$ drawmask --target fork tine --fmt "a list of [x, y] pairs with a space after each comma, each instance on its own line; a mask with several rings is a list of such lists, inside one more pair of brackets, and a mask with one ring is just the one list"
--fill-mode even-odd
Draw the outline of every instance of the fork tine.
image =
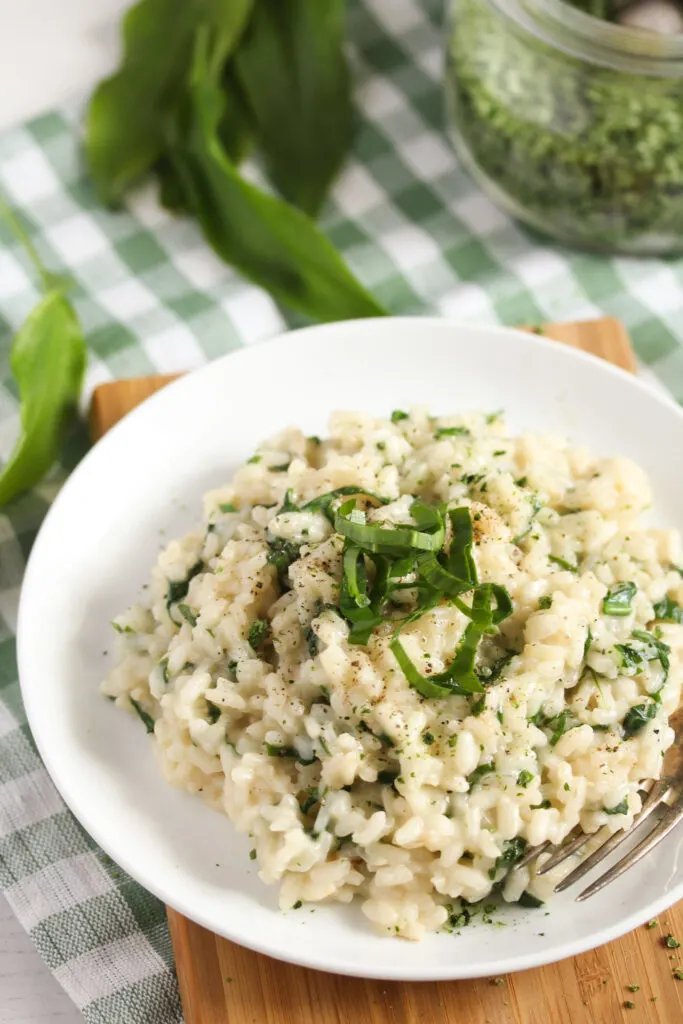
[[621, 875], [645, 856], [667, 835], [674, 829], [683, 818], [683, 801], [681, 801], [666, 812], [647, 836], [632, 850], [615, 865], [577, 896], [577, 901], [583, 901], [594, 895]]
[[599, 833], [584, 833], [581, 829], [576, 836], [573, 831], [567, 837], [550, 858], [539, 869], [537, 874], [542, 875], [553, 869], [579, 850]]
[[[568, 836], [548, 861], [546, 861], [538, 871], [538, 875], [543, 875], [557, 866], [570, 856], [576, 853], [589, 841], [600, 835], [601, 830], [588, 834], [584, 833], [578, 825]], [[646, 818], [657, 805], [667, 796], [670, 791], [669, 785], [658, 781], [649, 791], [637, 818], [627, 832], [618, 833], [624, 837], [631, 834], [635, 825]], [[562, 888], [557, 887], [555, 891], [561, 891], [571, 883], [564, 879], [560, 884]], [[573, 871], [568, 877], [575, 876]], [[578, 875], [574, 878], [582, 877]]]
[[538, 845], [529, 848], [521, 859], [515, 864], [515, 869], [521, 868], [529, 864], [534, 859], [551, 846], [550, 841], [546, 840], [546, 841]]
[[628, 838], [633, 835], [634, 830], [648, 818], [661, 803], [668, 792], [668, 788], [659, 789], [657, 793], [653, 790], [648, 797], [628, 830], [622, 830], [611, 834], [603, 844], [589, 855], [585, 860], [572, 871], [555, 887], [554, 892], [558, 893], [564, 891], [584, 876]]

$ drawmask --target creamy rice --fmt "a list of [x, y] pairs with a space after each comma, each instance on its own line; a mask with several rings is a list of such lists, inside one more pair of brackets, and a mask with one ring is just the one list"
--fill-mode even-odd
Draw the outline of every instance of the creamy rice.
[[[652, 498], [646, 474], [627, 458], [602, 459], [555, 436], [509, 435], [500, 415], [473, 414], [435, 419], [422, 408], [384, 420], [352, 411], [332, 415], [328, 440], [309, 439], [292, 427], [262, 446], [226, 486], [205, 495], [202, 528], [170, 543], [160, 556], [144, 601], [117, 617], [121, 652], [103, 690], [122, 708], [137, 710], [150, 729], [163, 773], [170, 783], [199, 794], [251, 837], [261, 879], [279, 884], [282, 909], [307, 901], [349, 901], [359, 894], [365, 915], [379, 930], [412, 939], [445, 925], [453, 900], [479, 901], [496, 888], [507, 901], [547, 900], [559, 876], [509, 869], [526, 844], [559, 843], [578, 823], [585, 831], [626, 829], [641, 806], [641, 782], [659, 776], [663, 754], [675, 739], [667, 719], [679, 707], [683, 652], [681, 545], [677, 532], [650, 528], [641, 519]], [[415, 608], [416, 590], [397, 589], [366, 645], [349, 643], [349, 624], [338, 610], [343, 540], [323, 511], [301, 510], [302, 504], [341, 486], [381, 496], [388, 504], [358, 498], [370, 524], [409, 524], [413, 499], [469, 508], [479, 580], [507, 587], [514, 610], [478, 647], [476, 671], [485, 684], [482, 692], [426, 699], [407, 680], [390, 648], [395, 622]], [[443, 601], [405, 627], [401, 635], [404, 651], [426, 676], [441, 673], [450, 664], [469, 619], [452, 602]], [[279, 513], [287, 494], [292, 510]]]

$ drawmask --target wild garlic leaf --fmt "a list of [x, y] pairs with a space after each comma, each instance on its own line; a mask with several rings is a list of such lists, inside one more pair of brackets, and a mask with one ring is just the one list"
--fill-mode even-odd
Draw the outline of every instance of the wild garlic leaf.
[[259, 0], [235, 59], [235, 68], [253, 116], [257, 138], [272, 181], [285, 198], [311, 215], [316, 215], [349, 149], [352, 135], [352, 111], [349, 74], [344, 49], [346, 3], [339, 0]]

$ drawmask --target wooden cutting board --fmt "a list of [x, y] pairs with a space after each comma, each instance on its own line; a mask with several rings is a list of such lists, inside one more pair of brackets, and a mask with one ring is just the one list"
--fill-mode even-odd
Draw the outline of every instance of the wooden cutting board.
[[[670, 932], [683, 943], [683, 902], [662, 916], [654, 928], [643, 926], [619, 940], [585, 954], [549, 966], [499, 978], [439, 983], [389, 982], [347, 978], [289, 965], [250, 951], [209, 932], [168, 908], [168, 917], [187, 1024], [456, 1024], [679, 1024], [683, 1023], [683, 982], [674, 978], [673, 970], [683, 967], [683, 950], [667, 949], [664, 937]], [[636, 370], [636, 361], [623, 325], [612, 318], [582, 323], [550, 325], [536, 331], [550, 338], [598, 355], [632, 372]], [[160, 376], [102, 384], [92, 395], [91, 428], [93, 439], [99, 438], [128, 411], [174, 378]], [[453, 957], [458, 958], [458, 942], [468, 941], [453, 939]]]

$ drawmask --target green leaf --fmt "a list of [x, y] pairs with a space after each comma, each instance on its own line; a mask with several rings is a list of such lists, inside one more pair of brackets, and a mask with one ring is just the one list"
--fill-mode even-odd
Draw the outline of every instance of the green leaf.
[[345, 1], [338, 0], [258, 0], [252, 20], [235, 57], [235, 68], [254, 119], [257, 136], [272, 181], [285, 198], [311, 215], [317, 213], [350, 147], [352, 135], [352, 113], [349, 75], [344, 50], [345, 22]]
[[0, 507], [38, 482], [51, 466], [57, 455], [64, 424], [77, 403], [82, 384], [86, 360], [86, 352], [82, 330], [71, 305], [60, 287], [49, 291], [27, 318], [14, 339], [10, 356], [10, 365], [18, 386], [21, 402], [21, 434], [0, 475]]
[[683, 608], [668, 595], [654, 605], [654, 613], [656, 618], [660, 621], [666, 621], [683, 624]]
[[[90, 101], [86, 127], [86, 156], [95, 189], [101, 201], [110, 205], [118, 204], [129, 187], [154, 166], [164, 153], [167, 122], [184, 91], [196, 28], [203, 23], [220, 25], [223, 61], [236, 45], [252, 12], [253, 0], [185, 0], [180, 5], [171, 0], [142, 0], [127, 12], [123, 24], [124, 57], [120, 70], [97, 87]], [[167, 168], [164, 172], [164, 198], [176, 202], [187, 193]]]
[[615, 585], [609, 590], [603, 601], [603, 612], [608, 615], [624, 617], [628, 615], [632, 610], [632, 601], [637, 591], [637, 587], [635, 583], [631, 582], [623, 582]]
[[645, 725], [655, 717], [657, 712], [657, 703], [651, 703], [649, 704], [642, 704], [631, 707], [625, 716], [622, 724], [623, 726], [625, 738], [629, 738], [637, 734], [643, 729]]
[[264, 645], [270, 634], [270, 625], [267, 620], [259, 619], [255, 619], [251, 625], [248, 632], [248, 641], [253, 650], [258, 651]]
[[151, 715], [142, 707], [140, 703], [131, 696], [129, 698], [131, 704], [138, 716], [145, 726], [147, 733], [150, 734], [154, 733], [155, 722]]
[[603, 807], [604, 812], [608, 815], [620, 815], [628, 813], [628, 798], [626, 797], [618, 804], [611, 808]]
[[262, 191], [242, 178], [228, 157], [218, 137], [218, 129], [225, 112], [225, 98], [220, 83], [221, 63], [218, 45], [205, 30], [198, 31], [189, 92], [189, 106], [186, 127], [176, 122], [172, 156], [191, 206], [208, 241], [222, 259], [233, 265], [248, 278], [268, 291], [275, 299], [321, 322], [386, 314], [382, 308], [351, 274], [335, 249], [307, 216], [291, 205]]

